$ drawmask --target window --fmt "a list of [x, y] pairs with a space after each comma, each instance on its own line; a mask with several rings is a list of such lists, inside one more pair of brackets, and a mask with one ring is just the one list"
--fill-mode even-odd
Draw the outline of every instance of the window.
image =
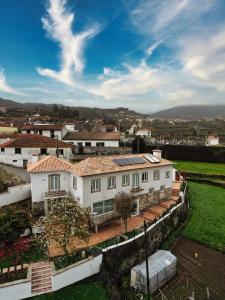
[[30, 130], [27, 130], [27, 134], [30, 134]]
[[42, 130], [39, 130], [39, 134], [42, 135]]
[[116, 188], [116, 177], [114, 176], [110, 177], [108, 177], [108, 183], [107, 187], [108, 189], [112, 189]]
[[40, 151], [41, 156], [42, 155], [46, 155], [47, 153], [47, 149], [45, 148], [41, 148]]
[[149, 194], [152, 195], [154, 194], [154, 188], [152, 187], [150, 188], [149, 189]]
[[91, 146], [91, 142], [85, 142], [85, 145], [86, 147], [90, 147]]
[[103, 202], [97, 202], [99, 203], [94, 203], [93, 206], [93, 213], [99, 215], [99, 214], [103, 214], [104, 210], [103, 212]]
[[170, 171], [166, 171], [165, 176], [166, 178], [170, 178]]
[[55, 138], [55, 135], [54, 130], [51, 130], [50, 132], [50, 136], [51, 138]]
[[5, 152], [5, 148], [1, 148], [1, 152]]
[[107, 200], [99, 202], [93, 204], [93, 212], [96, 216], [97, 215], [109, 212], [114, 211], [114, 203], [113, 199], [108, 199], [110, 200]]
[[130, 185], [130, 175], [128, 174], [124, 174], [126, 175], [122, 175], [122, 186], [126, 186]]
[[148, 172], [143, 172], [142, 175], [142, 182], [147, 182], [148, 180]]
[[105, 143], [103, 142], [97, 142], [96, 145], [96, 147], [104, 147], [105, 145]]
[[15, 148], [15, 154], [21, 154], [21, 148]]
[[114, 211], [114, 204], [113, 199], [108, 199], [110, 200], [105, 200], [104, 203], [104, 212], [107, 212]]
[[154, 170], [153, 175], [154, 180], [159, 180], [160, 178], [160, 170]]
[[139, 173], [134, 173], [132, 176], [132, 187], [134, 188], [138, 188], [139, 186]]
[[101, 184], [100, 177], [99, 179], [95, 179], [91, 180], [91, 192], [97, 192], [101, 190]]
[[49, 178], [49, 191], [55, 191], [60, 190], [60, 176], [58, 175], [50, 175]]
[[164, 192], [165, 186], [166, 185], [161, 185], [160, 188], [160, 192]]
[[77, 190], [77, 177], [73, 176], [73, 189]]
[[57, 149], [58, 153], [58, 155], [63, 155], [64, 153], [64, 149]]

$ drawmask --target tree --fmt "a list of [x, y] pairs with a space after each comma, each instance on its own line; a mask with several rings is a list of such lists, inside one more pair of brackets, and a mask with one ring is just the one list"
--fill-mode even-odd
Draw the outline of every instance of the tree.
[[9, 244], [13, 242], [23, 233], [25, 229], [29, 227], [30, 225], [29, 219], [26, 213], [21, 210], [11, 208], [6, 206], [6, 207], [0, 209], [0, 246], [3, 246]]
[[133, 195], [123, 192], [119, 192], [115, 197], [114, 201], [115, 203], [115, 208], [118, 213], [121, 217], [123, 222], [124, 222], [125, 228], [126, 233], [127, 231], [127, 220], [131, 215], [134, 211], [135, 201], [135, 199]]
[[90, 214], [90, 210], [87, 208], [81, 208], [79, 204], [75, 199], [71, 198], [61, 198], [63, 199], [51, 200], [49, 202], [49, 210], [47, 215], [40, 217], [36, 223], [36, 227], [41, 229], [41, 233], [37, 235], [37, 240], [43, 245], [45, 249], [54, 241], [58, 243], [63, 249], [65, 254], [68, 256], [69, 254], [67, 248], [68, 243], [71, 237], [74, 236], [81, 240], [88, 241], [90, 234], [89, 235]]

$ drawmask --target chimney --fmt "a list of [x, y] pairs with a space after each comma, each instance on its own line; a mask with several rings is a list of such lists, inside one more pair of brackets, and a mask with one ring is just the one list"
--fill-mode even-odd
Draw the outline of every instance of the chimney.
[[159, 160], [162, 158], [162, 150], [157, 149], [153, 149], [155, 150], [152, 150], [153, 154], [153, 156], [157, 157]]
[[38, 157], [39, 159], [38, 155], [32, 155], [32, 159], [31, 163], [34, 164], [38, 162]]

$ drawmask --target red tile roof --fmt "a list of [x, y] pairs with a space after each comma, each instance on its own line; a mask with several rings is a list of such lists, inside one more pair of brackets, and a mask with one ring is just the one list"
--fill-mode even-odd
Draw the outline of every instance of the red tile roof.
[[119, 140], [120, 138], [120, 132], [68, 132], [63, 138], [63, 140]]
[[68, 143], [66, 143], [56, 139], [40, 135], [32, 134], [21, 134], [16, 137], [0, 145], [0, 148], [58, 148], [70, 148], [74, 147], [74, 146]]
[[27, 168], [27, 172], [31, 173], [40, 172], [50, 172], [57, 171], [55, 172], [62, 171], [68, 171], [71, 166], [71, 164], [65, 160], [49, 155], [42, 159], [37, 162], [38, 163], [32, 164], [28, 164]]
[[26, 125], [21, 128], [21, 130], [63, 130], [61, 129], [65, 126], [64, 125], [60, 124], [59, 125], [51, 124], [40, 124], [42, 125], [28, 124], [30, 125]]

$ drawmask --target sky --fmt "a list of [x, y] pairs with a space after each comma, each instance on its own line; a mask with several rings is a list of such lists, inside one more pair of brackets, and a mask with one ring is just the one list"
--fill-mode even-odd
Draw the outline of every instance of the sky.
[[225, 0], [217, 0], [97, 0], [0, 0], [0, 97], [25, 102], [58, 103], [71, 106], [112, 107], [126, 107], [141, 112], [149, 113], [180, 105], [225, 104]]

